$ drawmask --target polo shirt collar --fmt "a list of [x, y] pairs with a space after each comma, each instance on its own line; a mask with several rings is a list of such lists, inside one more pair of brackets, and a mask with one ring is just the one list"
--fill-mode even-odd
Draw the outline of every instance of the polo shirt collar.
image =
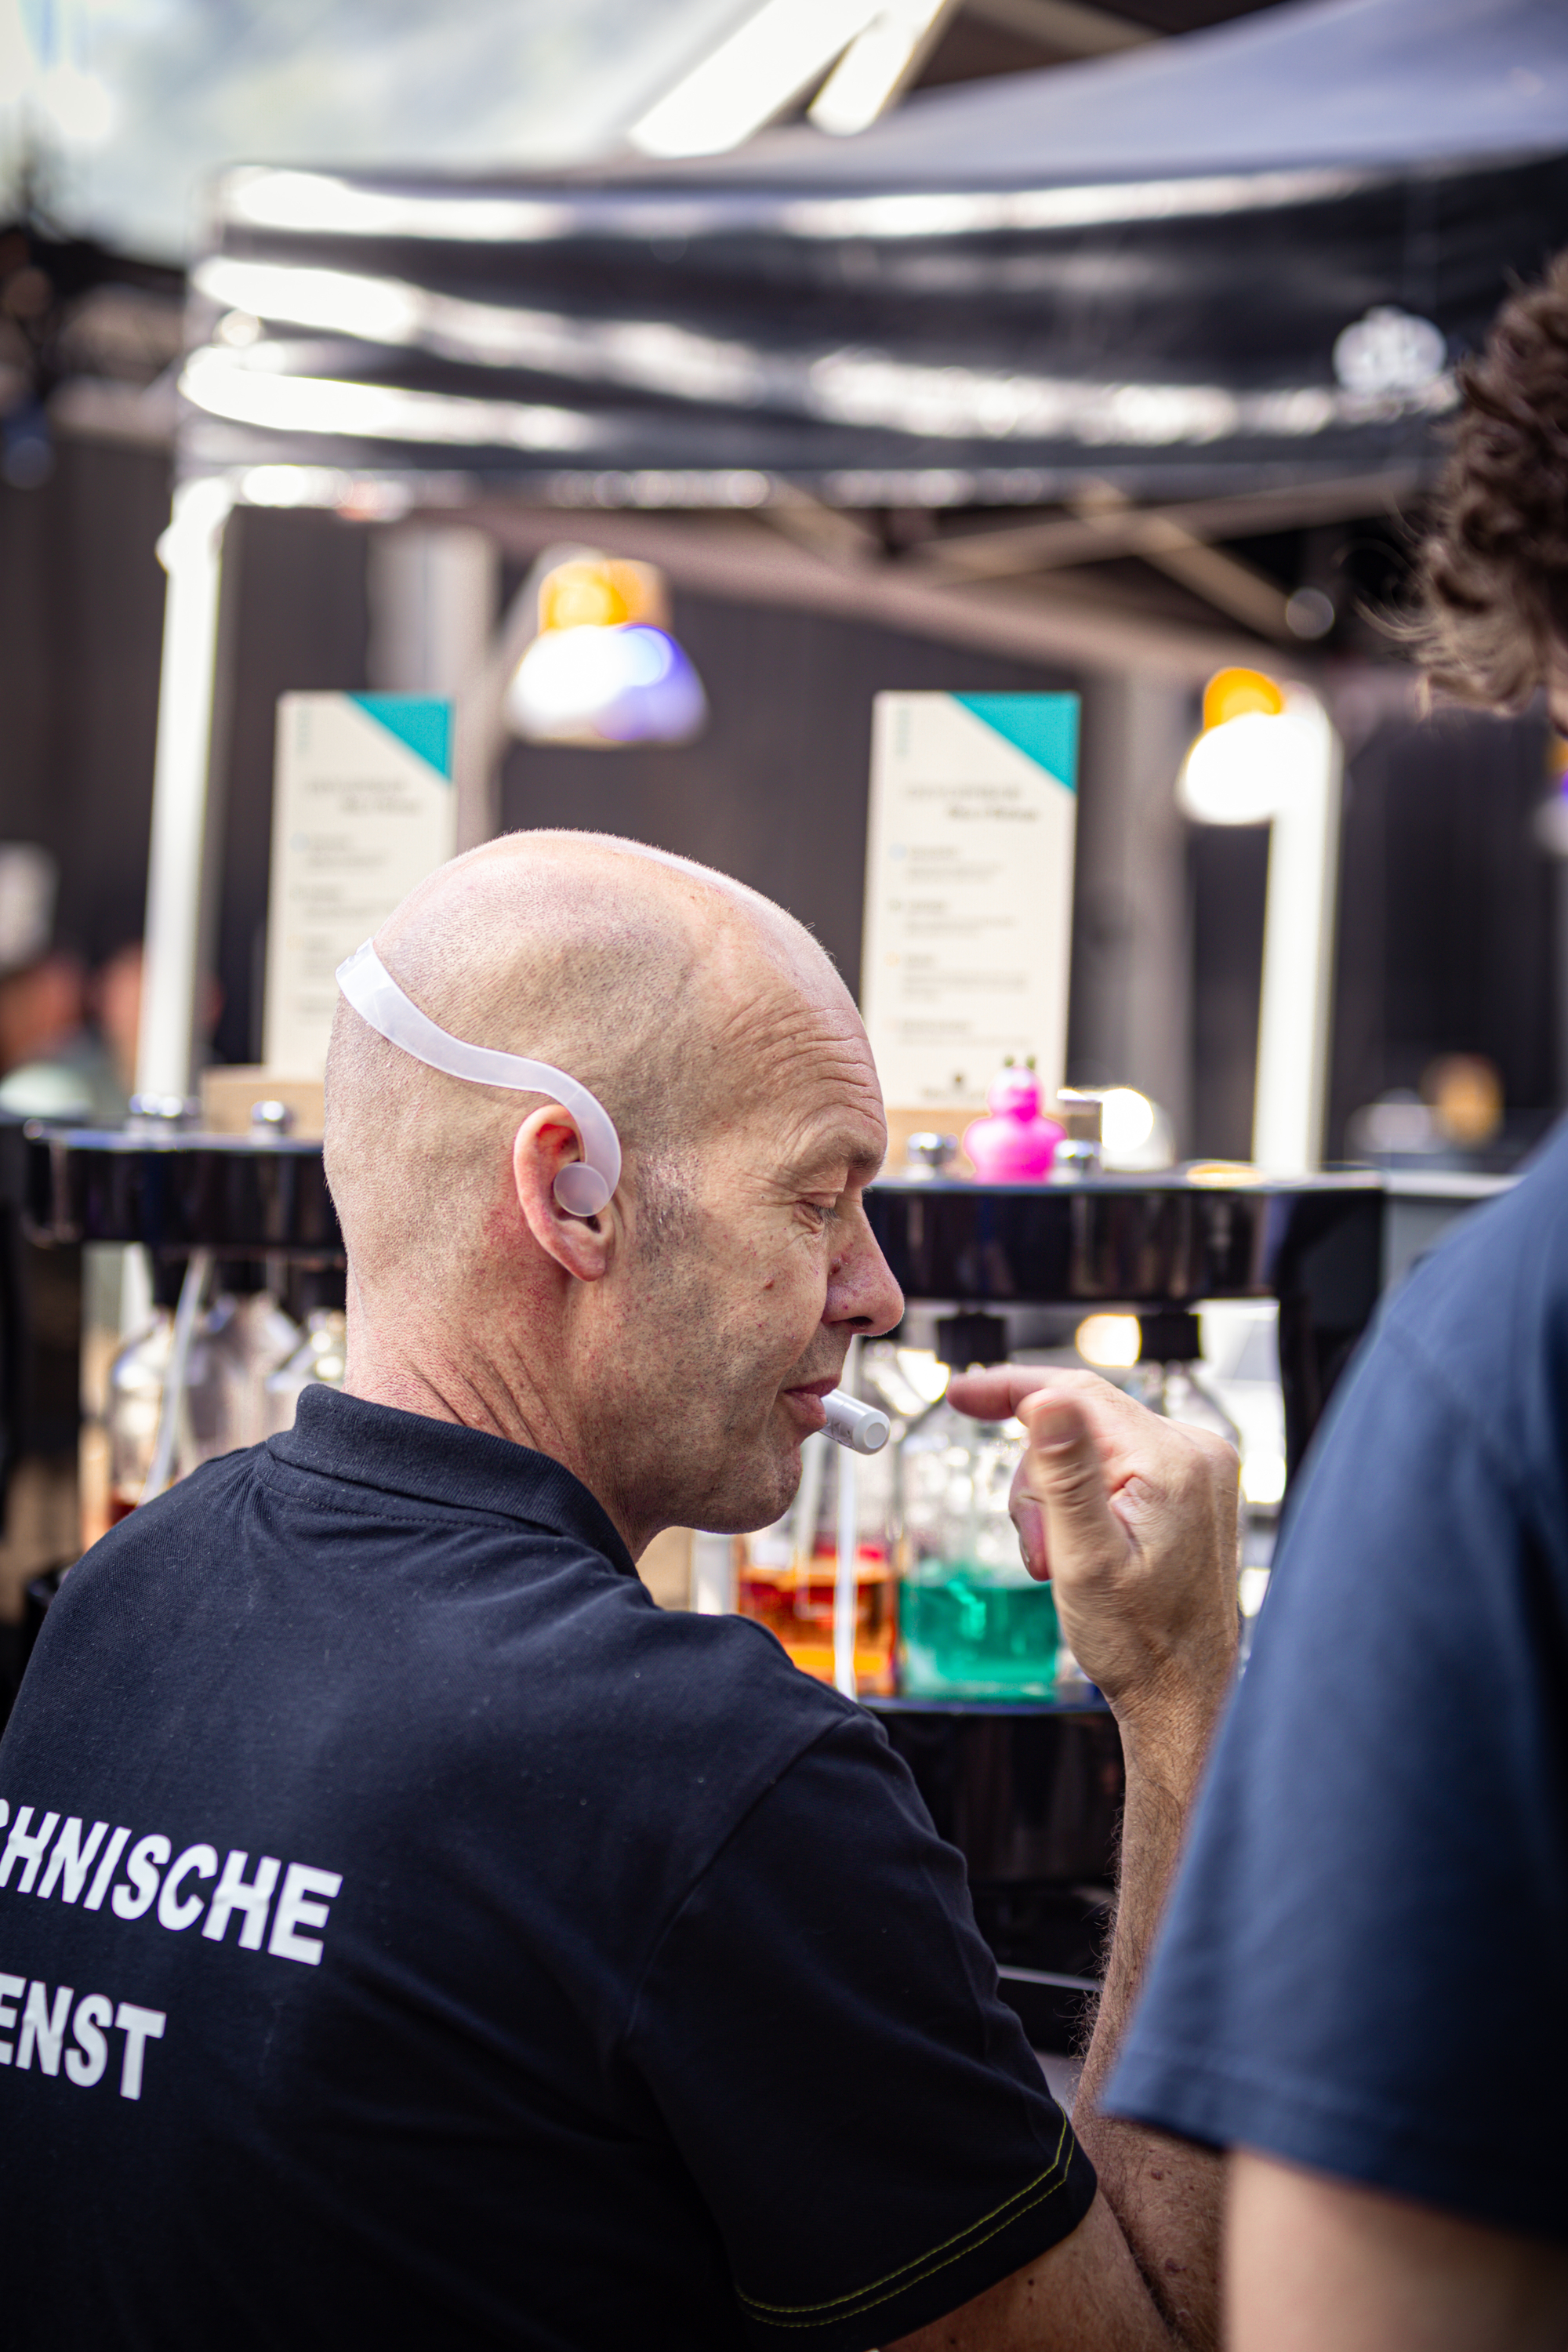
[[509, 1517], [564, 1535], [602, 1554], [620, 1571], [636, 1576], [632, 1557], [600, 1503], [569, 1470], [549, 1456], [489, 1433], [368, 1401], [313, 1381], [301, 1391], [293, 1429], [268, 1441], [268, 1451], [289, 1467], [373, 1490]]

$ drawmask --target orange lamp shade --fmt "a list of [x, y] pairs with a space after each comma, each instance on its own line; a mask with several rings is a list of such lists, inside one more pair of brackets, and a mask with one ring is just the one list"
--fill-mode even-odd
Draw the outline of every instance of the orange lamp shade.
[[662, 581], [655, 566], [613, 558], [585, 557], [565, 561], [550, 571], [539, 586], [539, 633], [586, 626], [614, 626], [640, 621], [668, 626], [668, 614]]
[[1203, 722], [1205, 732], [1246, 713], [1279, 716], [1285, 709], [1285, 697], [1279, 684], [1260, 671], [1241, 667], [1221, 669], [1208, 683], [1204, 693]]

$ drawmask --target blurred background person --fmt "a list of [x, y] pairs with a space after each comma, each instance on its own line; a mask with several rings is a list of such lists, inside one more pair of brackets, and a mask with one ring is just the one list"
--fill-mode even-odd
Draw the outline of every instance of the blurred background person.
[[138, 938], [122, 943], [89, 976], [75, 957], [57, 952], [0, 983], [0, 1109], [21, 1117], [73, 1119], [96, 1125], [116, 1125], [124, 1118], [133, 1087], [143, 955]]
[[7, 1077], [50, 1065], [71, 1045], [81, 1030], [86, 1004], [86, 977], [78, 958], [53, 950], [22, 968], [9, 971], [0, 977], [0, 1068]]

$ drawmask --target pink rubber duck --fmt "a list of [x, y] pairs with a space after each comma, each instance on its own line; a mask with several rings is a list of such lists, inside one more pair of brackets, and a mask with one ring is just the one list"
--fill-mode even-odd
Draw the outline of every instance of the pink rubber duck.
[[1049, 1174], [1057, 1148], [1066, 1130], [1041, 1112], [1039, 1083], [1031, 1066], [1007, 1064], [988, 1091], [989, 1116], [973, 1121], [963, 1133], [963, 1144], [981, 1181], [1015, 1182], [1043, 1180]]

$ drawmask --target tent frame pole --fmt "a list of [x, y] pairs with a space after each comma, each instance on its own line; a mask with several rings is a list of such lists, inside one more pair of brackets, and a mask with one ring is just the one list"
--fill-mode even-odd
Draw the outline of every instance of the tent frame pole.
[[212, 786], [212, 745], [219, 652], [218, 625], [226, 529], [236, 499], [232, 485], [219, 477], [182, 482], [174, 491], [172, 520], [157, 545], [168, 578], [162, 657], [145, 926], [143, 980], [136, 1070], [138, 1094], [188, 1098], [196, 1077], [203, 1024], [203, 965], [208, 951], [217, 820]]

